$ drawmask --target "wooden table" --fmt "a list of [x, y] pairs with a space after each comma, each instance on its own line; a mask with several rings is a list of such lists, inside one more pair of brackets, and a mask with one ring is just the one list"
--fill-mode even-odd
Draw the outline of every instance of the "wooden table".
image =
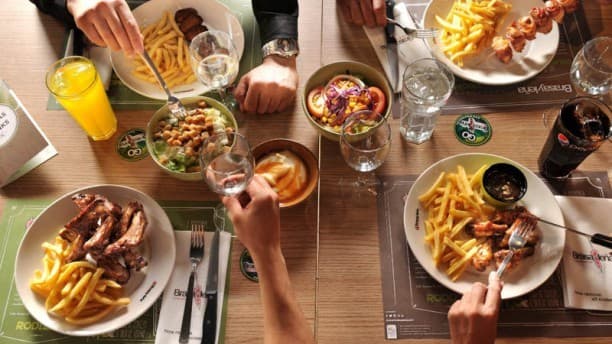
[[[293, 109], [285, 113], [250, 117], [241, 129], [253, 144], [275, 137], [286, 137], [300, 141], [320, 157], [321, 178], [319, 191], [306, 202], [293, 208], [282, 210], [282, 244], [298, 299], [319, 343], [378, 343], [384, 341], [379, 253], [375, 202], [364, 208], [352, 208], [337, 191], [337, 179], [342, 176], [355, 177], [355, 173], [342, 160], [336, 143], [318, 137], [307, 121], [297, 101]], [[178, 181], [167, 176], [149, 159], [133, 163], [122, 160], [115, 152], [115, 138], [105, 142], [90, 142], [74, 121], [64, 111], [46, 111], [47, 93], [44, 78], [48, 66], [60, 56], [64, 30], [61, 24], [37, 11], [34, 6], [23, 0], [5, 0], [0, 3], [0, 18], [4, 24], [0, 42], [3, 52], [0, 56], [0, 75], [12, 87], [59, 152], [56, 157], [0, 191], [0, 216], [7, 198], [39, 198], [52, 199], [79, 187], [93, 184], [110, 183], [134, 187], [159, 200], [212, 200], [217, 198], [204, 185]], [[487, 152], [506, 156], [535, 170], [537, 156], [547, 133], [540, 124], [538, 114], [533, 111], [489, 114], [488, 118], [497, 132], [486, 146], [471, 148], [458, 144], [449, 128], [455, 116], [441, 116], [433, 140], [418, 146], [404, 143], [400, 140], [397, 120], [392, 121], [394, 142], [388, 161], [379, 169], [380, 173], [397, 175], [418, 174], [431, 164], [444, 157], [463, 152]], [[363, 32], [338, 20], [334, 1], [300, 1], [300, 56], [298, 60], [301, 88], [309, 75], [323, 64], [342, 59], [363, 61], [382, 70]], [[242, 247], [237, 240], [232, 253], [231, 287], [229, 297], [226, 336], [227, 343], [246, 343], [261, 342], [262, 312], [257, 285], [241, 276], [237, 263]], [[596, 35], [611, 34], [612, 6], [585, 1]], [[153, 111], [117, 111], [119, 134], [133, 127], [144, 128]], [[612, 145], [606, 144], [579, 167], [586, 170], [607, 170], [611, 175]], [[602, 339], [523, 339], [517, 341], [535, 343], [601, 343]]]

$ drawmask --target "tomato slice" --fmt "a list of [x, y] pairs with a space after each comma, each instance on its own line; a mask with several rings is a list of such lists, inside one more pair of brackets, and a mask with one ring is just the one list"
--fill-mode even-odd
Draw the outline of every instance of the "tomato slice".
[[372, 87], [368, 87], [368, 89], [372, 98], [373, 105], [372, 110], [384, 116], [384, 111], [385, 113], [387, 103], [386, 101], [386, 97], [383, 91], [379, 88], [375, 86], [370, 86]]
[[318, 86], [310, 91], [307, 97], [307, 106], [308, 110], [312, 116], [319, 118], [323, 116], [326, 107], [325, 102], [323, 95], [323, 86]]

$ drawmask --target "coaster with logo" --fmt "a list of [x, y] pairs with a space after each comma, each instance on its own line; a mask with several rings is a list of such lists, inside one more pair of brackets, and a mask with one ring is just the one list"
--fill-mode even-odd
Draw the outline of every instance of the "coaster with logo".
[[133, 128], [119, 136], [116, 148], [117, 152], [124, 160], [132, 162], [141, 160], [148, 156], [149, 154], [146, 144], [145, 133], [144, 129], [137, 128]]
[[469, 113], [471, 114], [463, 114], [458, 117], [455, 123], [454, 129], [456, 137], [463, 144], [470, 146], [479, 146], [484, 144], [489, 141], [492, 135], [492, 128], [488, 120], [479, 114]]
[[248, 279], [255, 282], [258, 282], [258, 275], [255, 266], [254, 262], [247, 249], [244, 249], [240, 256], [240, 269], [243, 275]]

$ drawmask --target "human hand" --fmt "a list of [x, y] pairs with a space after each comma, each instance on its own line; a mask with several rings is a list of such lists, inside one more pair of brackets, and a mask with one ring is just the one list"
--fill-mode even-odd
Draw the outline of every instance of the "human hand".
[[295, 58], [287, 58], [271, 55], [266, 57], [261, 65], [255, 68], [243, 76], [234, 90], [234, 95], [240, 106], [241, 112], [260, 114], [278, 112], [285, 110], [292, 104], [295, 98], [298, 84], [298, 78]]
[[66, 6], [68, 10], [72, 15], [78, 28], [82, 30], [93, 43], [100, 46], [107, 46], [115, 51], [122, 50], [129, 55], [134, 55], [143, 52], [143, 39], [137, 23], [130, 10], [125, 0], [66, 0]]
[[227, 209], [235, 230], [238, 237], [256, 261], [261, 257], [268, 257], [277, 256], [280, 252], [280, 216], [278, 196], [261, 176], [255, 175], [247, 187], [245, 191], [250, 198], [250, 202], [243, 207], [240, 202], [239, 197], [223, 197], [223, 202]]
[[461, 344], [478, 343], [485, 344], [494, 343], [496, 337], [497, 323], [501, 301], [501, 291], [504, 284], [497, 277], [494, 271], [489, 276], [489, 284], [488, 288], [483, 284], [478, 282], [473, 285], [471, 290], [465, 293], [461, 299], [456, 301], [451, 307], [448, 313], [448, 317], [450, 329], [451, 341], [454, 344]]
[[337, 3], [339, 10], [343, 15], [347, 22], [358, 25], [365, 25], [369, 27], [380, 26], [386, 25], [386, 7], [385, 0], [337, 0]]

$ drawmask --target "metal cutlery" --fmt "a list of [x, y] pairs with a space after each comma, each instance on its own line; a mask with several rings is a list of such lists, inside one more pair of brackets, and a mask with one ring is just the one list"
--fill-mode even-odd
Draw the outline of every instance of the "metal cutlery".
[[203, 323], [202, 340], [202, 344], [214, 344], [216, 338], [217, 316], [217, 297], [218, 275], [219, 253], [219, 231], [217, 230], [214, 234], [211, 245], [210, 251], [208, 273], [205, 294], [207, 300]]
[[509, 239], [509, 249], [510, 249], [508, 253], [500, 265], [496, 273], [497, 277], [500, 278], [504, 272], [508, 264], [517, 250], [523, 248], [527, 241], [527, 237], [535, 228], [536, 222], [534, 218], [530, 217], [519, 217], [513, 222], [511, 229], [514, 228], [511, 235]]
[[561, 225], [542, 219], [538, 217], [537, 220], [543, 223], [560, 228], [562, 228], [579, 235], [585, 236], [589, 238], [591, 243], [597, 244], [608, 248], [612, 248], [612, 237], [599, 233], [593, 234], [593, 235], [586, 233], [580, 231], [566, 226]]
[[204, 255], [204, 248], [205, 232], [203, 224], [192, 224], [191, 233], [190, 255], [191, 267], [191, 272], [186, 293], [186, 297], [184, 311], [179, 339], [179, 344], [188, 343], [189, 339], [191, 323], [192, 303], [193, 303], [194, 285], [195, 274], [198, 266]]
[[178, 98], [172, 95], [163, 78], [156, 67], [148, 53], [145, 48], [141, 54], [142, 58], [151, 70], [155, 76], [158, 82], [168, 96], [167, 102], [168, 108], [170, 111], [177, 119], [182, 120], [186, 117], [187, 112], [184, 106]]
[[[391, 83], [393, 89], [396, 89], [398, 83], [400, 79], [398, 50], [397, 46], [397, 42], [393, 32], [395, 32], [394, 25], [390, 21], [385, 27], [385, 32], [387, 56], [390, 72], [391, 80], [388, 81]], [[395, 5], [395, 0], [385, 0], [386, 6], [387, 16], [393, 16], [393, 9]]]
[[[407, 35], [406, 40], [411, 40], [412, 39], [417, 38], [424, 39], [436, 37], [438, 29], [436, 28], [428, 28], [416, 29], [408, 28], [404, 26], [395, 20], [387, 16], [387, 21], [392, 24], [403, 30], [406, 35]], [[397, 42], [401, 44], [404, 40], [402, 40]]]

